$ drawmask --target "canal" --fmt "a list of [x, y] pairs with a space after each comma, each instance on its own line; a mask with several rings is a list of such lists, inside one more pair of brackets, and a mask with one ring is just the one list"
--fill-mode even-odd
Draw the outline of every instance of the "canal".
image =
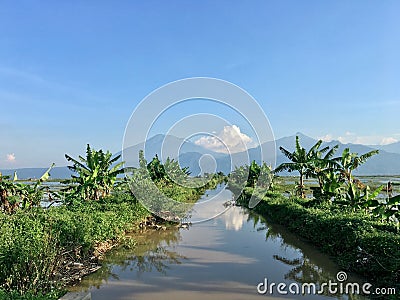
[[[121, 247], [110, 252], [103, 262], [102, 268], [97, 272], [83, 279], [78, 286], [71, 288], [72, 291], [90, 291], [93, 300], [124, 299], [203, 299], [270, 299], [274, 298], [289, 299], [367, 299], [360, 296], [348, 296], [344, 294], [329, 294], [327, 287], [324, 294], [317, 294], [311, 291], [301, 296], [302, 287], [310, 283], [315, 284], [317, 291], [322, 283], [338, 282], [337, 273], [341, 271], [330, 257], [320, 252], [308, 243], [280, 226], [270, 223], [260, 216], [242, 207], [226, 205], [232, 198], [231, 192], [222, 185], [215, 190], [209, 191], [199, 200], [200, 205], [194, 207], [191, 218], [192, 224], [189, 228], [172, 227], [165, 230], [147, 230], [136, 233], [133, 238], [137, 244], [133, 247]], [[349, 275], [346, 282], [363, 283], [357, 278]], [[266, 280], [268, 288], [271, 283], [275, 283], [274, 287], [266, 289], [265, 284]], [[301, 292], [297, 295], [291, 294], [297, 289]], [[281, 282], [281, 293], [276, 289]], [[260, 291], [266, 293], [260, 294], [257, 289], [258, 284]]]

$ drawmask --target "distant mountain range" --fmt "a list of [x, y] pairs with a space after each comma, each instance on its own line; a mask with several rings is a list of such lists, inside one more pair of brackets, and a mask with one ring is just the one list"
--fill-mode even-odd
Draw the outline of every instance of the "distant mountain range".
[[[14, 169], [0, 170], [1, 174], [5, 176], [13, 176], [15, 170], [16, 172], [17, 170], [17, 175], [18, 179], [37, 179], [41, 177], [48, 169], [49, 168], [20, 168], [18, 169]], [[58, 179], [65, 179], [70, 178], [70, 177], [72, 173], [68, 168], [69, 167], [63, 166], [65, 167], [54, 167], [50, 172], [51, 178]]]
[[[144, 142], [128, 148], [123, 152], [123, 158], [127, 166], [138, 166], [138, 154], [141, 149], [145, 149], [145, 158], [149, 161], [157, 154], [162, 161], [169, 157], [179, 161], [181, 167], [188, 167], [194, 176], [206, 172], [222, 171], [226, 174], [230, 172], [231, 166], [240, 165], [246, 162], [254, 160], [259, 163], [261, 162], [261, 150], [264, 154], [264, 160], [269, 164], [273, 163], [274, 150], [276, 153], [276, 166], [288, 160], [279, 150], [280, 145], [290, 151], [294, 150], [295, 142], [295, 138], [298, 134], [302, 146], [308, 150], [312, 146], [318, 141], [299, 132], [295, 135], [278, 139], [274, 142], [266, 142], [257, 147], [249, 149], [248, 151], [229, 155], [212, 151], [194, 143], [178, 137], [172, 136], [157, 135]], [[350, 148], [351, 151], [361, 154], [368, 152], [374, 149], [379, 149], [380, 153], [372, 157], [364, 164], [359, 167], [355, 174], [362, 175], [400, 175], [400, 142], [387, 145], [375, 145], [343, 144], [338, 141], [332, 141], [330, 142], [324, 142], [323, 146], [333, 146], [338, 144], [339, 148], [335, 155], [340, 155], [344, 148]], [[44, 168], [26, 168], [22, 169], [17, 169], [18, 178], [24, 179], [31, 178], [38, 178], [48, 169]], [[71, 173], [67, 167], [54, 167], [50, 173], [52, 178], [66, 179], [70, 177]], [[0, 170], [5, 175], [12, 175], [15, 170]]]
[[395, 142], [397, 143], [394, 143], [386, 145], [372, 145], [368, 146], [368, 147], [385, 151], [385, 152], [392, 153], [400, 154], [400, 142]]

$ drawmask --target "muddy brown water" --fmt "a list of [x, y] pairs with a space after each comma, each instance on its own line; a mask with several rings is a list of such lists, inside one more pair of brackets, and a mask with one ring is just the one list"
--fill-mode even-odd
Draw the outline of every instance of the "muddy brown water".
[[[91, 291], [92, 300], [127, 299], [203, 299], [270, 299], [274, 298], [295, 299], [367, 299], [360, 296], [341, 294], [314, 295], [310, 293], [303, 295], [295, 295], [291, 293], [298, 286], [301, 293], [301, 283], [315, 283], [318, 288], [322, 283], [339, 282], [336, 277], [340, 270], [330, 257], [320, 252], [305, 241], [280, 226], [269, 223], [260, 216], [244, 208], [233, 206], [226, 209], [221, 207], [223, 203], [232, 198], [232, 194], [222, 185], [215, 190], [207, 192], [208, 196], [204, 196], [200, 201], [212, 199], [204, 209], [199, 209], [193, 212], [192, 220], [198, 221], [203, 219], [215, 210], [216, 214], [223, 213], [207, 221], [194, 223], [189, 229], [170, 228], [165, 231], [148, 230], [134, 235], [136, 246], [130, 249], [122, 246], [108, 254], [100, 270], [83, 279], [78, 286], [71, 288], [72, 291]], [[268, 286], [272, 283], [276, 284], [273, 289], [269, 288], [264, 295], [258, 293], [257, 286], [267, 278]], [[350, 275], [345, 282], [355, 282], [362, 285], [364, 281]], [[279, 283], [286, 284], [286, 294], [279, 293], [276, 288]], [[261, 285], [260, 290], [265, 289], [265, 285]]]

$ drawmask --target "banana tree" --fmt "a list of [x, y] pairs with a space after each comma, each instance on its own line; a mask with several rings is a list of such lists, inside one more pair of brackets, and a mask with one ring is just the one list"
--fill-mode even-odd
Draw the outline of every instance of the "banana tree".
[[87, 200], [98, 200], [109, 195], [116, 184], [117, 176], [126, 170], [122, 167], [124, 162], [117, 163], [121, 156], [119, 155], [112, 157], [112, 153], [101, 150], [94, 150], [87, 143], [86, 157], [79, 156], [79, 159], [75, 159], [65, 153], [65, 156], [67, 160], [73, 163], [73, 165], [67, 167], [74, 172], [70, 180], [63, 183], [73, 184], [66, 190], [72, 192], [68, 195], [73, 197], [77, 196]]
[[54, 162], [51, 167], [33, 184], [26, 184], [17, 182], [18, 178], [16, 172], [14, 172], [13, 180], [10, 180], [10, 176], [2, 176], [0, 172], [0, 193], [1, 209], [8, 213], [12, 213], [16, 211], [22, 204], [22, 208], [28, 208], [40, 205], [40, 202], [43, 196], [43, 192], [44, 188], [40, 185], [49, 179], [51, 169], [55, 166]]
[[358, 153], [352, 153], [349, 148], [345, 148], [342, 154], [342, 156], [336, 159], [342, 177], [348, 184], [353, 183], [353, 177], [352, 172], [365, 162], [371, 157], [379, 153], [379, 150], [373, 150], [359, 156]]
[[190, 174], [189, 168], [187, 167], [181, 168], [178, 162], [173, 159], [171, 159], [168, 157], [165, 162], [163, 166], [165, 174], [166, 180], [175, 182], [181, 185], [189, 183], [188, 178]]
[[[324, 186], [330, 175], [333, 172], [338, 168], [338, 164], [333, 157], [338, 148], [338, 145], [336, 145], [331, 148], [327, 146], [322, 149], [315, 148], [311, 156], [311, 160], [309, 166], [306, 176], [308, 177], [317, 178], [319, 186], [319, 189], [322, 193], [324, 190]], [[326, 154], [323, 156], [324, 152]]]
[[355, 210], [364, 208], [367, 209], [373, 207], [379, 203], [376, 198], [383, 188], [383, 186], [378, 187], [378, 188], [371, 192], [369, 186], [365, 186], [365, 187], [361, 189], [357, 187], [354, 183], [349, 183], [348, 190], [345, 197], [347, 204]]
[[370, 202], [370, 207], [373, 207], [373, 213], [378, 217], [386, 221], [390, 221], [390, 220], [394, 221], [394, 225], [395, 223], [399, 229], [400, 225], [400, 195], [398, 195], [393, 197], [389, 197], [384, 201], [378, 201], [376, 200], [371, 203]]
[[157, 153], [154, 158], [152, 160], [147, 166], [150, 176], [153, 181], [156, 181], [161, 180], [166, 178], [166, 173], [163, 165], [159, 159]]
[[[47, 187], [42, 186], [42, 183], [46, 181], [50, 178], [50, 172], [55, 165], [54, 162], [33, 185], [29, 184], [17, 184], [18, 192], [21, 200], [22, 208], [28, 208], [40, 205], [40, 202], [43, 198], [44, 191]], [[16, 172], [13, 179], [16, 180]]]
[[295, 151], [291, 152], [283, 147], [279, 147], [280, 151], [292, 162], [283, 163], [278, 166], [274, 171], [276, 173], [281, 172], [285, 170], [289, 172], [295, 171], [299, 172], [299, 183], [297, 189], [298, 193], [300, 197], [305, 198], [304, 184], [304, 177], [311, 175], [310, 170], [312, 169], [316, 159], [320, 155], [325, 152], [330, 148], [326, 147], [322, 149], [319, 149], [322, 143], [322, 140], [320, 140], [308, 151], [300, 145], [299, 137], [296, 135], [296, 140]]

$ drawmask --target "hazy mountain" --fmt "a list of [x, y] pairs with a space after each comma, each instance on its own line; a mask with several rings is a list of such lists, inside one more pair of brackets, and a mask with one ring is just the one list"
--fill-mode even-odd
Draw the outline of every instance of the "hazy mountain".
[[[128, 166], [138, 166], [138, 154], [140, 150], [144, 150], [145, 158], [149, 161], [157, 154], [161, 161], [163, 161], [168, 157], [176, 159], [181, 155], [186, 153], [190, 153], [209, 154], [215, 157], [220, 157], [224, 154], [217, 153], [195, 144], [184, 139], [169, 135], [167, 136], [160, 134], [158, 134], [149, 139], [145, 142], [129, 147], [124, 150], [123, 157], [124, 160]], [[187, 155], [184, 157], [188, 157]]]
[[[215, 152], [178, 137], [172, 136], [157, 135], [144, 142], [128, 148], [124, 152], [124, 159], [127, 166], [138, 166], [138, 154], [140, 150], [145, 149], [145, 157], [149, 161], [157, 154], [162, 161], [169, 157], [179, 161], [181, 167], [189, 167], [192, 175], [196, 175], [206, 172], [221, 171], [227, 174], [236, 166], [247, 164], [253, 160], [260, 163], [262, 157], [268, 164], [273, 165], [274, 157], [274, 153], [276, 153], [276, 166], [288, 160], [281, 152], [278, 148], [281, 146], [290, 151], [294, 151], [296, 135], [298, 135], [302, 146], [307, 149], [310, 148], [318, 141], [299, 132], [295, 135], [281, 138], [274, 142], [270, 141], [244, 152], [236, 153], [230, 155]], [[380, 149], [380, 153], [369, 159], [365, 164], [361, 165], [355, 173], [359, 175], [400, 175], [400, 143], [396, 143], [382, 146], [375, 145], [369, 146], [357, 144], [343, 144], [338, 141], [333, 141], [329, 142], [324, 142], [322, 146], [328, 146], [332, 147], [337, 144], [340, 146], [335, 156], [339, 156], [347, 146], [352, 152], [356, 152], [361, 155], [374, 149]], [[48, 168], [25, 168], [16, 170], [19, 179], [35, 178], [39, 178]], [[69, 178], [71, 174], [70, 170], [66, 167], [56, 167], [51, 170], [51, 177], [62, 179]], [[12, 175], [15, 170], [0, 170], [5, 175]]]
[[369, 146], [369, 147], [378, 149], [383, 150], [390, 153], [395, 153], [400, 154], [400, 142], [395, 142], [397, 143], [394, 143], [386, 145], [373, 145]]
[[[277, 151], [279, 151], [279, 147], [285, 147], [283, 148], [290, 150], [288, 149], [294, 150], [295, 144], [296, 136], [299, 136], [300, 143], [304, 148], [308, 149], [312, 147], [317, 141], [317, 140], [305, 135], [301, 132], [297, 132], [296, 134], [291, 136], [285, 137], [275, 140]], [[271, 142], [266, 142], [269, 143]]]

